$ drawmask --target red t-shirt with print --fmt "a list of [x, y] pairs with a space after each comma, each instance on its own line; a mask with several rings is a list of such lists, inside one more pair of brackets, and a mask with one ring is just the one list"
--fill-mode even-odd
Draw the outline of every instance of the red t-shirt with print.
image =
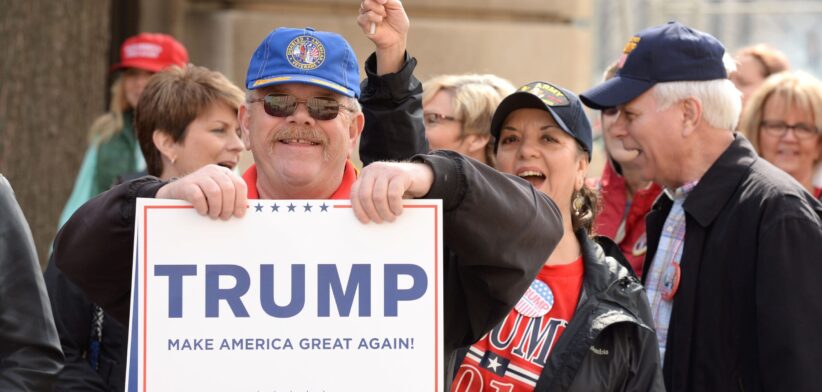
[[581, 257], [572, 263], [561, 265], [544, 265], [537, 278], [516, 306], [501, 323], [479, 341], [471, 346], [457, 373], [451, 388], [452, 392], [508, 391], [533, 391], [540, 374], [554, 346], [575, 312], [583, 280], [583, 263]]

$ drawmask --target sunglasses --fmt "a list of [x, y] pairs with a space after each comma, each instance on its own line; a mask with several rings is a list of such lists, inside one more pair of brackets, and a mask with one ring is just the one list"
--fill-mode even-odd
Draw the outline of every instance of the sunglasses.
[[262, 101], [264, 110], [268, 115], [276, 117], [286, 117], [292, 115], [295, 111], [298, 103], [304, 103], [308, 110], [309, 115], [316, 120], [331, 120], [337, 117], [340, 107], [353, 112], [354, 110], [343, 105], [333, 98], [325, 97], [312, 97], [305, 99], [299, 99], [292, 95], [276, 93], [272, 93], [261, 98], [250, 100], [250, 103], [258, 102]]

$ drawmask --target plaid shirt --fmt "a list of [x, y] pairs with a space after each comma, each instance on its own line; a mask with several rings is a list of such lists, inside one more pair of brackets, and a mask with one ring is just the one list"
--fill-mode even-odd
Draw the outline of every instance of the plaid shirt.
[[664, 276], [669, 267], [677, 267], [681, 259], [685, 236], [686, 224], [683, 204], [691, 190], [697, 185], [698, 179], [680, 187], [672, 192], [667, 188], [663, 193], [674, 202], [663, 226], [663, 230], [661, 234], [658, 247], [650, 266], [646, 282], [646, 290], [655, 324], [660, 352], [660, 365], [664, 361], [668, 329], [674, 300], [667, 300], [663, 298], [665, 291], [666, 280]]

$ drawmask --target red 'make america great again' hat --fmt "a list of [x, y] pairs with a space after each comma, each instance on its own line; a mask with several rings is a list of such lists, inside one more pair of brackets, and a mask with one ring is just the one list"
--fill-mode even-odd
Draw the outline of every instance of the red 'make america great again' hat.
[[155, 33], [141, 33], [126, 40], [121, 47], [121, 57], [120, 63], [113, 65], [111, 71], [127, 68], [135, 68], [153, 72], [158, 72], [167, 67], [174, 65], [181, 67], [185, 67], [189, 60], [188, 54], [186, 48], [179, 42], [170, 36], [165, 34]]

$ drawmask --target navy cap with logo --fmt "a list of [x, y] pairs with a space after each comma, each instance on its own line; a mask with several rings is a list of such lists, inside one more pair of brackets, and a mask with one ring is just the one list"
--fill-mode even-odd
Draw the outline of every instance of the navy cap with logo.
[[723, 59], [725, 48], [715, 37], [676, 22], [670, 22], [666, 24], [645, 29], [629, 40], [624, 49], [619, 63], [620, 69], [615, 77], [582, 93], [580, 97], [584, 104], [595, 109], [601, 109], [619, 106], [629, 102], [660, 82], [687, 81], [704, 81], [728, 78]]
[[299, 83], [316, 85], [346, 96], [358, 98], [360, 94], [359, 67], [356, 56], [351, 46], [343, 37], [336, 33], [319, 31], [307, 27], [303, 29], [285, 28], [277, 28], [266, 37], [253, 54], [249, 64], [246, 81], [246, 88], [251, 90], [273, 85], [288, 83]]
[[498, 149], [501, 130], [504, 122], [509, 115], [516, 110], [529, 108], [544, 110], [550, 113], [561, 129], [574, 138], [583, 148], [588, 153], [590, 162], [592, 145], [592, 129], [579, 98], [573, 93], [559, 86], [544, 82], [532, 82], [521, 87], [515, 92], [505, 98], [497, 108], [493, 116], [491, 126], [491, 133], [495, 139], [494, 151]]

